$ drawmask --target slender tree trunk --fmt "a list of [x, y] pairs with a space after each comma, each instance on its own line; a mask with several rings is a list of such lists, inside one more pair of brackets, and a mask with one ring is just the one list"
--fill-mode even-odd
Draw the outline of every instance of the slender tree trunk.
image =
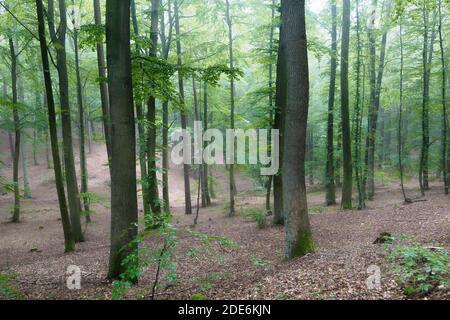
[[327, 151], [326, 174], [325, 180], [326, 196], [326, 205], [336, 205], [336, 195], [334, 159], [334, 112], [335, 98], [336, 84], [337, 62], [337, 9], [335, 0], [333, 0], [331, 4], [332, 29], [331, 34], [332, 45], [331, 52], [331, 60], [330, 81], [328, 103], [327, 139]]
[[[108, 78], [112, 136], [111, 179], [111, 246], [108, 277], [112, 280], [119, 279], [120, 275], [127, 269], [128, 265], [122, 262], [131, 252], [137, 251], [137, 243], [133, 242], [137, 235], [138, 211], [137, 207], [136, 168], [134, 164], [136, 160], [136, 149], [133, 94], [131, 68], [130, 33], [130, 0], [106, 0], [106, 27]], [[137, 283], [137, 279], [133, 277], [130, 281]]]
[[[179, 69], [183, 67], [182, 59], [182, 55], [180, 26], [179, 11], [179, 0], [175, 0], [174, 10], [175, 18], [176, 43], [177, 51], [177, 65]], [[184, 163], [184, 176], [185, 198], [185, 212], [188, 216], [192, 214], [192, 210], [190, 180], [189, 174], [190, 172], [190, 165]], [[178, 73], [178, 79], [180, 100], [181, 120], [181, 125], [183, 130], [187, 130], [187, 119], [185, 107], [184, 84], [183, 74], [180, 70]], [[186, 143], [184, 148], [186, 150]], [[185, 143], [185, 141], [182, 142]]]
[[[150, 96], [147, 102], [148, 109], [147, 116], [147, 123], [148, 127], [147, 136], [147, 158], [148, 188], [149, 194], [148, 198], [150, 207], [154, 215], [161, 213], [161, 207], [159, 197], [157, 173], [156, 160], [156, 100], [154, 96]], [[151, 48], [149, 49], [150, 57], [156, 58], [157, 54], [159, 17], [159, 12], [160, 0], [152, 0], [151, 15], [151, 28], [150, 32], [151, 42]]]
[[[141, 173], [141, 179], [143, 204], [144, 214], [150, 214], [150, 203], [149, 196], [147, 179], [148, 175], [146, 159], [146, 133], [144, 125], [143, 101], [135, 101], [135, 104], [137, 120], [139, 144], [139, 161]], [[134, 34], [136, 37], [139, 36], [139, 28], [137, 18], [136, 7], [135, 0], [131, 0], [131, 16]], [[138, 43], [136, 43], [136, 54], [140, 54], [141, 49]], [[141, 86], [144, 87], [143, 79], [141, 79]], [[141, 62], [140, 67], [142, 70], [143, 66]]]
[[403, 145], [404, 147], [403, 141], [403, 137], [402, 133], [403, 129], [403, 95], [404, 59], [403, 33], [402, 25], [402, 21], [400, 21], [400, 29], [399, 33], [400, 39], [400, 87], [399, 95], [400, 94], [399, 112], [398, 135], [398, 156], [399, 162], [400, 178], [401, 188], [403, 196], [405, 203], [411, 202], [407, 197], [404, 185], [404, 173], [403, 158], [404, 154]]
[[[206, 202], [206, 206], [211, 206], [212, 203], [210, 194], [209, 181], [209, 169], [208, 165], [204, 162], [203, 167], [204, 187], [204, 191]], [[204, 89], [203, 96], [204, 94], [203, 105], [203, 130], [205, 133], [207, 129], [208, 131], [208, 118], [209, 114], [208, 113], [208, 86], [206, 80], [204, 83]], [[206, 148], [207, 144], [208, 143], [204, 142], [204, 148]]]
[[48, 109], [48, 116], [50, 136], [56, 186], [65, 241], [65, 252], [71, 252], [75, 250], [75, 240], [72, 232], [65, 194], [61, 164], [59, 153], [57, 126], [55, 107], [49, 61], [47, 43], [45, 35], [44, 10], [42, 0], [36, 0], [40, 46], [45, 84], [46, 94], [46, 102]]
[[442, 128], [442, 168], [444, 180], [444, 188], [445, 194], [449, 194], [450, 184], [450, 179], [448, 170], [447, 165], [447, 151], [449, 147], [449, 143], [447, 139], [448, 131], [447, 131], [449, 126], [448, 119], [447, 105], [446, 98], [447, 100], [446, 85], [447, 77], [445, 55], [443, 32], [442, 0], [439, 0], [439, 41], [441, 54], [442, 82], [442, 113], [443, 117]]
[[[234, 69], [233, 43], [233, 37], [232, 20], [230, 10], [230, 4], [229, 0], [226, 0], [226, 18], [228, 27], [229, 53], [229, 63], [230, 69]], [[235, 195], [237, 191], [235, 187], [234, 168], [234, 158], [229, 165], [229, 185], [230, 193], [229, 216], [232, 217], [235, 215]], [[235, 127], [235, 81], [233, 77], [230, 77], [230, 128], [232, 131]]]
[[[107, 78], [105, 60], [105, 56], [103, 44], [100, 40], [97, 44], [97, 57], [99, 80], [99, 87], [101, 99], [102, 117], [105, 138], [108, 158], [108, 162], [110, 161], [112, 148], [111, 143], [111, 135], [110, 112], [110, 106], [108, 92]], [[98, 26], [102, 26], [102, 20], [100, 4], [100, 0], [93, 0], [95, 23]]]
[[429, 191], [429, 157], [430, 139], [429, 116], [430, 92], [431, 65], [433, 56], [434, 41], [436, 36], [436, 29], [435, 27], [437, 15], [435, 13], [432, 28], [432, 33], [430, 38], [429, 31], [430, 28], [429, 23], [429, 12], [424, 2], [423, 9], [424, 32], [423, 37], [423, 89], [422, 112], [422, 143], [420, 167], [419, 178], [419, 182], [422, 195], [425, 196], [425, 191]]
[[[8, 131], [8, 138], [10, 153], [11, 160], [14, 162], [14, 143], [13, 138], [11, 132], [12, 131]], [[3, 81], [3, 95], [6, 99], [7, 95], [7, 85], [6, 78], [4, 78]]]
[[[375, 30], [375, 13], [377, 5], [377, 1], [373, 0], [373, 10], [369, 30], [370, 62], [370, 81], [371, 93], [369, 109], [367, 144], [367, 173], [367, 195], [369, 200], [373, 200], [375, 193], [375, 165], [376, 143], [376, 135], [378, 124], [378, 116], [380, 108], [381, 87], [383, 78], [386, 52], [388, 30], [387, 27], [382, 36], [378, 69], [377, 74], [375, 69], [376, 63]], [[390, 13], [390, 2], [386, 11], [388, 18]]]
[[[21, 138], [20, 149], [21, 147], [20, 155], [22, 160], [23, 176], [23, 192], [24, 198], [31, 199], [31, 191], [29, 181], [29, 166], [27, 154], [27, 144], [25, 138], [25, 132], [21, 132]], [[17, 82], [18, 102], [23, 104], [25, 102], [23, 82], [21, 77], [17, 77]]]
[[343, 0], [343, 7], [342, 37], [341, 68], [341, 113], [343, 158], [343, 165], [344, 171], [343, 178], [342, 201], [342, 209], [352, 209], [352, 184], [353, 182], [352, 167], [351, 130], [350, 129], [349, 100], [348, 76], [349, 56], [350, 28], [350, 0]]
[[289, 259], [305, 255], [314, 251], [312, 236], [308, 213], [305, 177], [305, 154], [309, 100], [309, 82], [308, 59], [305, 19], [305, 0], [282, 0], [281, 8], [282, 12], [282, 21], [286, 42], [285, 55], [281, 58], [286, 58], [287, 76], [285, 125], [284, 130], [285, 135], [283, 167], [283, 174], [288, 178], [283, 180], [283, 197], [286, 220], [286, 235], [285, 256]]
[[20, 200], [19, 177], [19, 165], [21, 141], [21, 128], [18, 107], [17, 79], [17, 57], [14, 42], [12, 38], [9, 38], [9, 43], [11, 59], [11, 68], [12, 90], [13, 115], [14, 121], [15, 143], [14, 149], [13, 164], [13, 171], [14, 193], [14, 208], [13, 213], [12, 222], [16, 223], [20, 223]]
[[309, 125], [308, 134], [307, 153], [309, 166], [308, 164], [308, 171], [309, 185], [312, 186], [314, 185], [314, 132], [313, 125], [311, 124]]
[[[163, 203], [165, 212], [170, 212], [170, 205], [169, 182], [169, 136], [169, 101], [165, 100], [162, 104], [162, 141], [163, 145], [162, 154], [162, 183]], [[168, 0], [167, 4], [168, 8], [169, 27], [168, 36], [166, 36], [165, 18], [164, 13], [161, 16], [160, 22], [161, 28], [161, 40], [163, 51], [163, 59], [168, 60], [172, 37], [173, 28], [172, 9], [171, 2], [172, 1]]]
[[22, 139], [21, 144], [21, 152], [23, 171], [23, 177], [24, 193], [24, 198], [28, 199], [32, 198], [31, 194], [31, 190], [29, 180], [29, 167], [27, 155], [27, 145], [25, 139]]
[[84, 241], [80, 218], [81, 206], [80, 200], [74, 160], [72, 134], [72, 128], [69, 95], [69, 85], [68, 72], [66, 60], [66, 50], [65, 46], [67, 23], [66, 7], [65, 0], [59, 0], [59, 9], [60, 23], [57, 31], [55, 28], [53, 0], [48, 0], [48, 21], [52, 40], [56, 46], [56, 59], [59, 81], [59, 94], [61, 109], [62, 132], [63, 138], [64, 161], [65, 165], [65, 174], [72, 230], [76, 242], [80, 242]]
[[285, 38], [285, 33], [283, 29], [283, 24], [281, 22], [278, 51], [277, 63], [276, 96], [274, 122], [274, 129], [279, 130], [280, 134], [280, 168], [278, 172], [274, 177], [274, 217], [273, 221], [274, 225], [284, 225], [285, 221], [285, 215], [283, 207], [283, 169], [284, 141], [285, 137], [284, 130], [284, 121], [287, 99], [287, 72], [285, 52], [286, 42]]
[[81, 193], [83, 193], [83, 207], [86, 220], [87, 224], [91, 222], [89, 200], [87, 196], [88, 190], [88, 174], [86, 157], [85, 146], [85, 123], [84, 110], [81, 79], [80, 70], [79, 55], [78, 38], [78, 30], [74, 30], [73, 37], [74, 42], [75, 60], [75, 64], [77, 84], [77, 98], [79, 118], [79, 134], [80, 140], [79, 144], [80, 150], [80, 161], [81, 183]]
[[[270, 128], [274, 129], [274, 111], [273, 83], [274, 85], [273, 76], [273, 63], [274, 47], [275, 21], [276, 1], [272, 0], [271, 7], [271, 23], [269, 41], [269, 66], [268, 71], [269, 81], [268, 85], [269, 91], [268, 99], [269, 105], [269, 114]], [[273, 181], [273, 176], [270, 176], [266, 183], [266, 209], [269, 214], [273, 213], [272, 212], [271, 207], [271, 196]], [[271, 132], [269, 136], [269, 142], [271, 139]], [[271, 146], [270, 153], [274, 147]]]
[[[354, 167], [358, 193], [358, 209], [361, 210], [365, 208], [365, 198], [363, 194], [362, 185], [362, 177], [361, 144], [361, 135], [362, 129], [363, 107], [364, 99], [361, 99], [361, 59], [362, 51], [360, 31], [360, 12], [359, 1], [357, 0], [356, 3], [357, 27], [356, 26], [357, 40], [357, 44], [356, 89], [356, 97], [354, 117], [354, 129], [353, 133], [354, 141]], [[364, 80], [363, 82], [363, 89], [364, 87]], [[363, 76], [364, 78], [364, 71]]]

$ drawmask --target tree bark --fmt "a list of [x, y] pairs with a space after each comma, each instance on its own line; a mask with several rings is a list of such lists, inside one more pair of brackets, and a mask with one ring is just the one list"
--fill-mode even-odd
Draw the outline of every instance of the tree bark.
[[341, 205], [343, 209], [352, 209], [352, 184], [353, 182], [352, 167], [351, 130], [350, 129], [349, 100], [349, 89], [348, 87], [349, 83], [348, 79], [349, 57], [350, 27], [350, 0], [343, 0], [343, 7], [342, 37], [341, 60], [341, 111], [342, 139], [343, 161], [343, 166], [344, 172], [343, 177], [342, 200]]
[[15, 141], [13, 157], [13, 172], [14, 194], [14, 205], [12, 221], [14, 223], [20, 223], [20, 201], [19, 176], [19, 164], [21, 144], [21, 128], [18, 107], [17, 79], [17, 57], [14, 42], [12, 38], [9, 38], [9, 42], [11, 62], [12, 95], [13, 110]]
[[[123, 260], [132, 252], [137, 251], [137, 245], [134, 241], [137, 235], [138, 211], [137, 207], [136, 178], [136, 149], [133, 94], [131, 67], [130, 34], [130, 0], [106, 0], [106, 26], [108, 78], [111, 122], [111, 139], [112, 145], [111, 170], [111, 245], [108, 277], [112, 280], [119, 279], [120, 275], [127, 269], [127, 265], [122, 264]], [[137, 282], [136, 278], [126, 280]]]
[[[175, 0], [174, 8], [175, 20], [176, 41], [177, 53], [177, 65], [180, 69], [183, 67], [182, 56], [181, 40], [179, 11], [179, 0]], [[185, 200], [185, 214], [190, 215], [192, 214], [192, 210], [190, 180], [189, 173], [190, 175], [190, 165], [184, 164], [183, 170], [184, 174]], [[180, 100], [181, 120], [181, 125], [183, 130], [187, 130], [187, 119], [185, 107], [184, 82], [183, 76], [181, 70], [178, 73], [178, 79]]]
[[[229, 50], [229, 63], [230, 69], [234, 69], [233, 41], [233, 37], [232, 20], [230, 12], [230, 4], [229, 0], [226, 0], [226, 19], [228, 27], [228, 36], [229, 44], [228, 42]], [[237, 191], [235, 187], [234, 168], [234, 160], [229, 165], [229, 189], [230, 191], [229, 216], [232, 217], [235, 215], [235, 195]], [[230, 77], [230, 128], [232, 131], [235, 127], [235, 82], [233, 77]]]
[[307, 43], [305, 20], [305, 0], [282, 0], [281, 8], [283, 29], [285, 33], [286, 45], [285, 51], [287, 80], [286, 97], [286, 111], [284, 132], [285, 136], [283, 163], [283, 175], [289, 178], [283, 179], [283, 199], [286, 222], [286, 233], [285, 256], [289, 259], [305, 255], [314, 251], [312, 236], [309, 219], [306, 193], [305, 172], [305, 154], [307, 125], [309, 102], [309, 77]]
[[[159, 197], [156, 161], [156, 101], [155, 97], [151, 95], [147, 102], [148, 111], [147, 114], [147, 123], [148, 127], [147, 136], [147, 157], [148, 189], [149, 194], [148, 197], [150, 207], [154, 215], [161, 213], [161, 207]], [[156, 58], [157, 54], [159, 17], [159, 12], [160, 0], [151, 0], [151, 30], [150, 30], [151, 46], [149, 50], [149, 56], [152, 58]]]
[[79, 56], [78, 35], [78, 30], [74, 30], [73, 35], [74, 46], [75, 56], [75, 63], [77, 86], [77, 99], [79, 118], [79, 135], [80, 161], [81, 183], [81, 193], [83, 193], [83, 206], [85, 218], [87, 223], [91, 223], [89, 200], [87, 196], [88, 190], [88, 174], [86, 158], [85, 145], [85, 123], [84, 110], [81, 79], [80, 68]]
[[62, 127], [65, 175], [66, 181], [72, 231], [76, 242], [80, 242], [84, 241], [80, 218], [81, 206], [80, 200], [74, 160], [72, 134], [72, 128], [69, 95], [69, 85], [68, 72], [66, 60], [66, 44], [65, 46], [67, 24], [66, 7], [65, 0], [59, 0], [59, 9], [60, 23], [58, 29], [55, 29], [53, 0], [48, 0], [48, 21], [52, 40], [56, 45], [56, 59], [59, 82], [59, 91], [61, 110], [61, 117]]
[[448, 124], [447, 97], [446, 86], [447, 76], [444, 46], [443, 27], [442, 4], [442, 0], [439, 0], [439, 40], [441, 55], [442, 81], [442, 113], [443, 117], [442, 126], [442, 168], [444, 180], [444, 190], [445, 194], [449, 195], [450, 183], [450, 179], [447, 164], [448, 159], [447, 158], [447, 151], [449, 147], [448, 134], [448, 130], [449, 122]]
[[[102, 118], [104, 130], [105, 139], [107, 151], [109, 168], [110, 168], [111, 146], [111, 133], [110, 114], [110, 110], [108, 91], [106, 70], [105, 59], [104, 47], [102, 42], [98, 42], [96, 51], [97, 53], [97, 57], [99, 80], [99, 87], [101, 100]], [[94, 12], [95, 24], [98, 26], [102, 26], [102, 21], [100, 4], [100, 0], [93, 0]]]
[[65, 242], [65, 252], [71, 252], [75, 250], [75, 241], [70, 223], [70, 219], [66, 201], [61, 164], [59, 153], [57, 126], [55, 107], [49, 61], [47, 43], [45, 35], [44, 10], [42, 0], [36, 0], [38, 22], [39, 38], [46, 94], [46, 103], [48, 110], [48, 117], [50, 137], [56, 186]]
[[331, 60], [330, 81], [328, 103], [327, 139], [327, 151], [326, 174], [325, 182], [326, 194], [326, 205], [330, 206], [336, 204], [336, 191], [335, 180], [334, 157], [334, 112], [335, 98], [336, 84], [337, 62], [337, 12], [336, 1], [333, 0], [331, 6], [332, 27], [331, 36], [332, 43], [331, 52]]

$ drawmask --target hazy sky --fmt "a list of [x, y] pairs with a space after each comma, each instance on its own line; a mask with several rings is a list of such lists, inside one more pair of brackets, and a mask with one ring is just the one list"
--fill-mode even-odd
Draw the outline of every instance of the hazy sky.
[[327, 2], [327, 0], [309, 0], [308, 3], [309, 8], [316, 13], [318, 13], [326, 6]]

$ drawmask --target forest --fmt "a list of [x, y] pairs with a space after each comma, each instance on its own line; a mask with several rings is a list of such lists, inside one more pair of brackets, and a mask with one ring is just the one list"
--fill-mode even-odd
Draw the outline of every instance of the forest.
[[0, 0], [0, 265], [0, 300], [450, 300], [450, 37], [450, 0], [11, 0]]

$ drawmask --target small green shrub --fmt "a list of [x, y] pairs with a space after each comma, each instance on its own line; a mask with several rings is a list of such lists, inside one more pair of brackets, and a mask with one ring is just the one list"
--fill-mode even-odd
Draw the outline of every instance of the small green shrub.
[[417, 245], [400, 245], [393, 248], [392, 252], [389, 254], [388, 259], [393, 263], [394, 271], [398, 274], [400, 283], [403, 287], [405, 294], [410, 295], [426, 295], [438, 287], [443, 285], [449, 288], [450, 284], [450, 264], [448, 252], [443, 249], [433, 249], [427, 248]]
[[268, 226], [267, 219], [267, 213], [264, 211], [260, 209], [254, 208], [242, 208], [240, 212], [240, 213], [242, 217], [250, 219], [256, 223], [259, 229], [264, 229]]
[[20, 300], [24, 299], [24, 295], [17, 289], [13, 286], [11, 284], [15, 277], [10, 275], [2, 274], [0, 272], [0, 300], [4, 299], [7, 300]]
[[205, 295], [201, 294], [193, 294], [191, 298], [191, 300], [198, 301], [202, 301], [207, 299]]

